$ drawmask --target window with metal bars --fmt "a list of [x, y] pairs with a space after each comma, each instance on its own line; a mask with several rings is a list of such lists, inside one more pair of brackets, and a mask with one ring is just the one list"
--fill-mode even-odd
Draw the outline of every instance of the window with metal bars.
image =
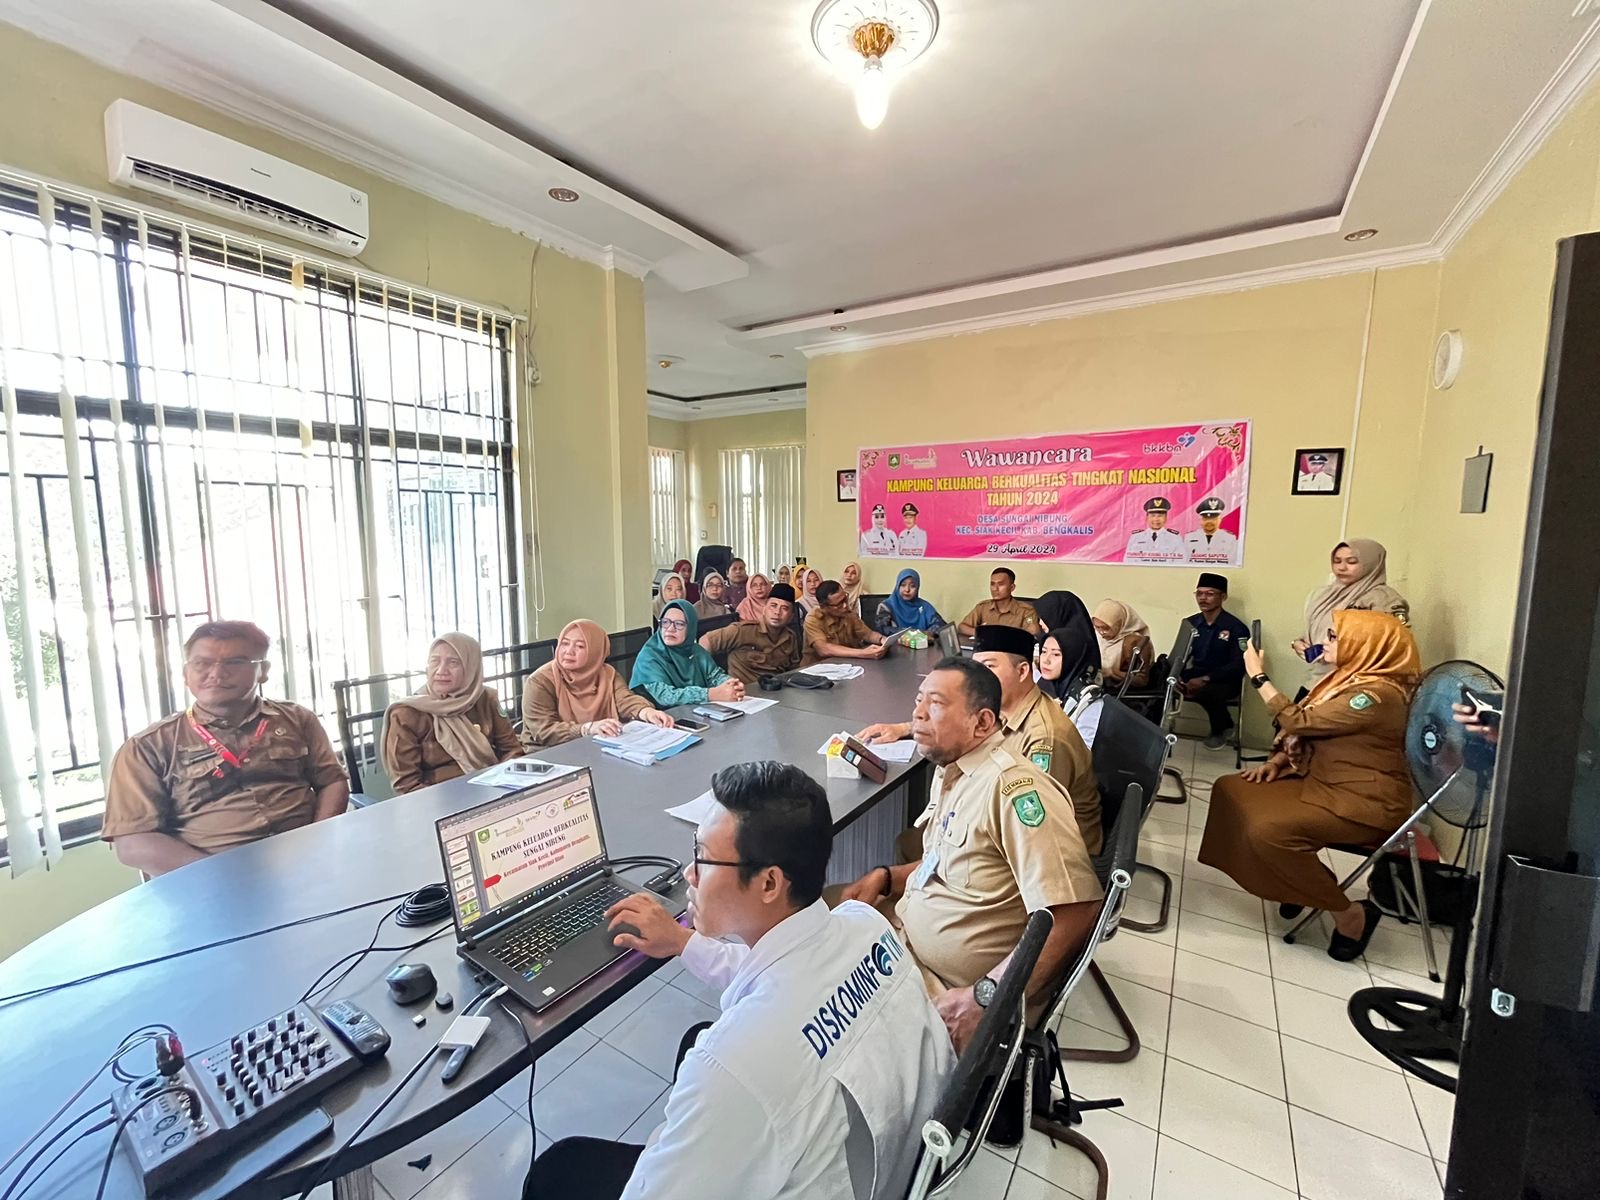
[[[0, 379], [6, 456], [0, 481], [0, 596], [12, 674], [0, 691], [0, 785], [12, 825], [20, 811], [44, 852], [98, 829], [106, 754], [137, 730], [186, 703], [180, 670], [182, 641], [206, 619], [252, 619], [274, 638], [268, 693], [311, 706], [332, 730], [334, 680], [419, 665], [437, 632], [465, 629], [490, 646], [519, 641], [511, 319], [337, 266], [296, 259], [231, 235], [5, 177], [0, 179]], [[0, 848], [36, 858], [31, 845]]]
[[687, 555], [687, 483], [684, 451], [650, 447], [652, 561], [657, 568], [668, 568]]

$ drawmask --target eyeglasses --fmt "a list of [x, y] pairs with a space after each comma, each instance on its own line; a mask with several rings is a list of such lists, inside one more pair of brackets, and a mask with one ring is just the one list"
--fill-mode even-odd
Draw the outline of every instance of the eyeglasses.
[[734, 868], [756, 868], [758, 864], [742, 860], [735, 861], [707, 859], [703, 857], [701, 844], [695, 838], [692, 848], [692, 857], [690, 865], [697, 869], [704, 866], [720, 866]]
[[235, 674], [258, 667], [266, 662], [266, 659], [253, 659], [238, 657], [216, 660], [218, 659], [198, 658], [189, 658], [185, 665], [199, 674], [204, 674], [217, 667], [227, 674]]
[[687, 620], [662, 620], [659, 628], [683, 631], [688, 629]]

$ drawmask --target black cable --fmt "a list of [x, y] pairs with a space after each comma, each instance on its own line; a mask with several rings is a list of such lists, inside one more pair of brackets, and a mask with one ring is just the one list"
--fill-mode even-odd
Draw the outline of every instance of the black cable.
[[194, 1089], [184, 1085], [170, 1084], [151, 1092], [142, 1099], [118, 1122], [104, 1161], [95, 1195], [95, 1200], [104, 1200], [104, 1193], [117, 1146], [126, 1127], [144, 1107], [169, 1094], [179, 1094], [185, 1096], [189, 1102], [191, 1120], [197, 1120], [200, 1115], [200, 1102], [198, 1094]]
[[[414, 926], [442, 921], [450, 915], [448, 895], [441, 884], [430, 884], [410, 894], [400, 903], [380, 917], [366, 946], [359, 950], [345, 954], [328, 966], [306, 990], [300, 999], [303, 1004], [320, 991], [330, 990], [344, 980], [367, 955], [377, 952], [407, 952], [441, 936], [446, 930], [441, 928], [414, 942], [399, 946], [378, 946], [377, 941], [384, 923], [391, 917], [395, 917], [397, 925]], [[329, 973], [346, 964], [344, 971], [331, 980], [326, 980]]]
[[[72, 1129], [86, 1119], [110, 1107], [110, 1101], [104, 1101], [99, 1104], [86, 1109], [60, 1129], [40, 1147], [34, 1153], [21, 1168], [0, 1196], [0, 1200], [10, 1200], [15, 1190], [32, 1167], [52, 1146]], [[46, 1173], [57, 1159], [52, 1159], [35, 1181]], [[60, 1153], [62, 1153], [85, 1134], [81, 1134]], [[94, 1128], [103, 1128], [115, 1121], [109, 1119], [105, 1124]], [[24, 1187], [21, 1194], [25, 1194], [28, 1187]]]
[[124, 964], [78, 978], [0, 997], [1, 1008], [132, 970], [173, 960], [191, 954], [240, 942], [282, 930], [330, 918], [379, 904], [402, 899], [410, 895], [410, 891], [376, 898], [241, 934], [219, 939], [197, 946], [146, 959]]
[[114, 1118], [109, 1118], [82, 1131], [65, 1145], [47, 1162], [45, 1166], [17, 1195], [16, 1200], [22, 1200], [33, 1186], [46, 1176], [49, 1172], [64, 1155], [87, 1136], [111, 1127], [116, 1123]]
[[452, 915], [450, 893], [444, 883], [434, 883], [418, 889], [405, 899], [399, 907], [396, 924], [403, 927], [416, 927], [434, 924]]
[[[329, 1178], [335, 1177], [334, 1166], [361, 1135], [401, 1092], [425, 1065], [433, 1061], [442, 1042], [442, 1035], [394, 1086], [379, 1104], [329, 1158], [299, 1195], [297, 1200], [307, 1200], [308, 1195]], [[461, 1015], [470, 1015], [476, 1006], [486, 1001], [499, 998], [507, 989], [505, 984], [493, 980], [466, 1004]]]
[[525, 1026], [503, 996], [498, 1001], [498, 1005], [508, 1016], [521, 1034], [529, 1054], [529, 1081], [526, 1105], [528, 1119], [532, 1136], [533, 1156], [537, 1157], [537, 1134], [534, 1107], [535, 1085], [535, 1077], [537, 1058], [534, 1053], [532, 1040]]
[[322, 986], [328, 975], [340, 965], [348, 961], [349, 965], [342, 973], [326, 985], [330, 988], [340, 983], [366, 954], [373, 952], [385, 921], [398, 912], [401, 906], [397, 904], [381, 916], [375, 925], [368, 943], [362, 950], [343, 955], [323, 971], [301, 996], [300, 1002], [305, 1003]]

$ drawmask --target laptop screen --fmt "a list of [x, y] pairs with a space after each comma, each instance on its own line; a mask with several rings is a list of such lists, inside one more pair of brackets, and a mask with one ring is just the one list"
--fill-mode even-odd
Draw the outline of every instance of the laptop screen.
[[606, 857], [589, 769], [584, 768], [437, 820], [436, 827], [458, 929], [463, 931], [488, 923], [508, 910], [541, 899], [598, 866]]
[[948, 624], [941, 627], [938, 635], [940, 647], [944, 655], [951, 657], [959, 657], [962, 652], [957, 629], [954, 624]]

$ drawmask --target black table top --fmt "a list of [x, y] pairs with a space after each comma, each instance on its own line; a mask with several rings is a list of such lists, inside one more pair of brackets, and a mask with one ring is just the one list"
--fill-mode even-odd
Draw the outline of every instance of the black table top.
[[[0, 963], [0, 997], [410, 891], [443, 876], [432, 822], [495, 794], [466, 780], [454, 780], [203, 860], [126, 892], [73, 919]], [[9, 1154], [105, 1060], [126, 1033], [150, 1021], [171, 1024], [193, 1052], [293, 1004], [327, 964], [366, 944], [392, 900], [12, 1003], [0, 999], [0, 1044], [9, 1047], [0, 1114], [0, 1154]], [[818, 747], [835, 731], [881, 719], [907, 720], [918, 679], [935, 658], [925, 651], [865, 664], [866, 675], [824, 692], [784, 690], [777, 707], [707, 730], [700, 745], [647, 768], [606, 756], [587, 739], [539, 752], [547, 760], [591, 767], [610, 854], [686, 856], [693, 830], [663, 810], [705, 792], [716, 769], [734, 762], [771, 757], [800, 765], [826, 786], [837, 829], [843, 829], [890, 792], [911, 767], [892, 763], [885, 784], [829, 778]], [[322, 1001], [350, 997], [368, 1009], [394, 1038], [386, 1058], [324, 1094], [321, 1103], [335, 1119], [335, 1132], [261, 1182], [260, 1196], [295, 1195], [446, 1029], [453, 1016], [426, 1004], [400, 1008], [391, 1002], [381, 976], [397, 961], [427, 962], [461, 1009], [479, 989], [457, 956], [448, 924], [441, 937], [413, 950], [372, 953]], [[493, 1007], [491, 1024], [462, 1074], [447, 1087], [426, 1067], [339, 1162], [340, 1172], [374, 1161], [439, 1126], [489, 1095], [527, 1065], [527, 1044]], [[539, 1015], [514, 1005], [538, 1055], [544, 1053], [661, 965], [632, 953]], [[34, 1197], [91, 1196], [111, 1134], [85, 1138], [29, 1194]], [[123, 1200], [143, 1195], [120, 1150], [105, 1195]], [[437, 928], [401, 929], [386, 922], [379, 946], [404, 947]], [[107, 1074], [67, 1113], [67, 1119], [111, 1094]], [[143, 1071], [151, 1061], [148, 1050], [130, 1055], [129, 1068]], [[415, 1012], [428, 1014], [425, 1027], [412, 1025]]]

